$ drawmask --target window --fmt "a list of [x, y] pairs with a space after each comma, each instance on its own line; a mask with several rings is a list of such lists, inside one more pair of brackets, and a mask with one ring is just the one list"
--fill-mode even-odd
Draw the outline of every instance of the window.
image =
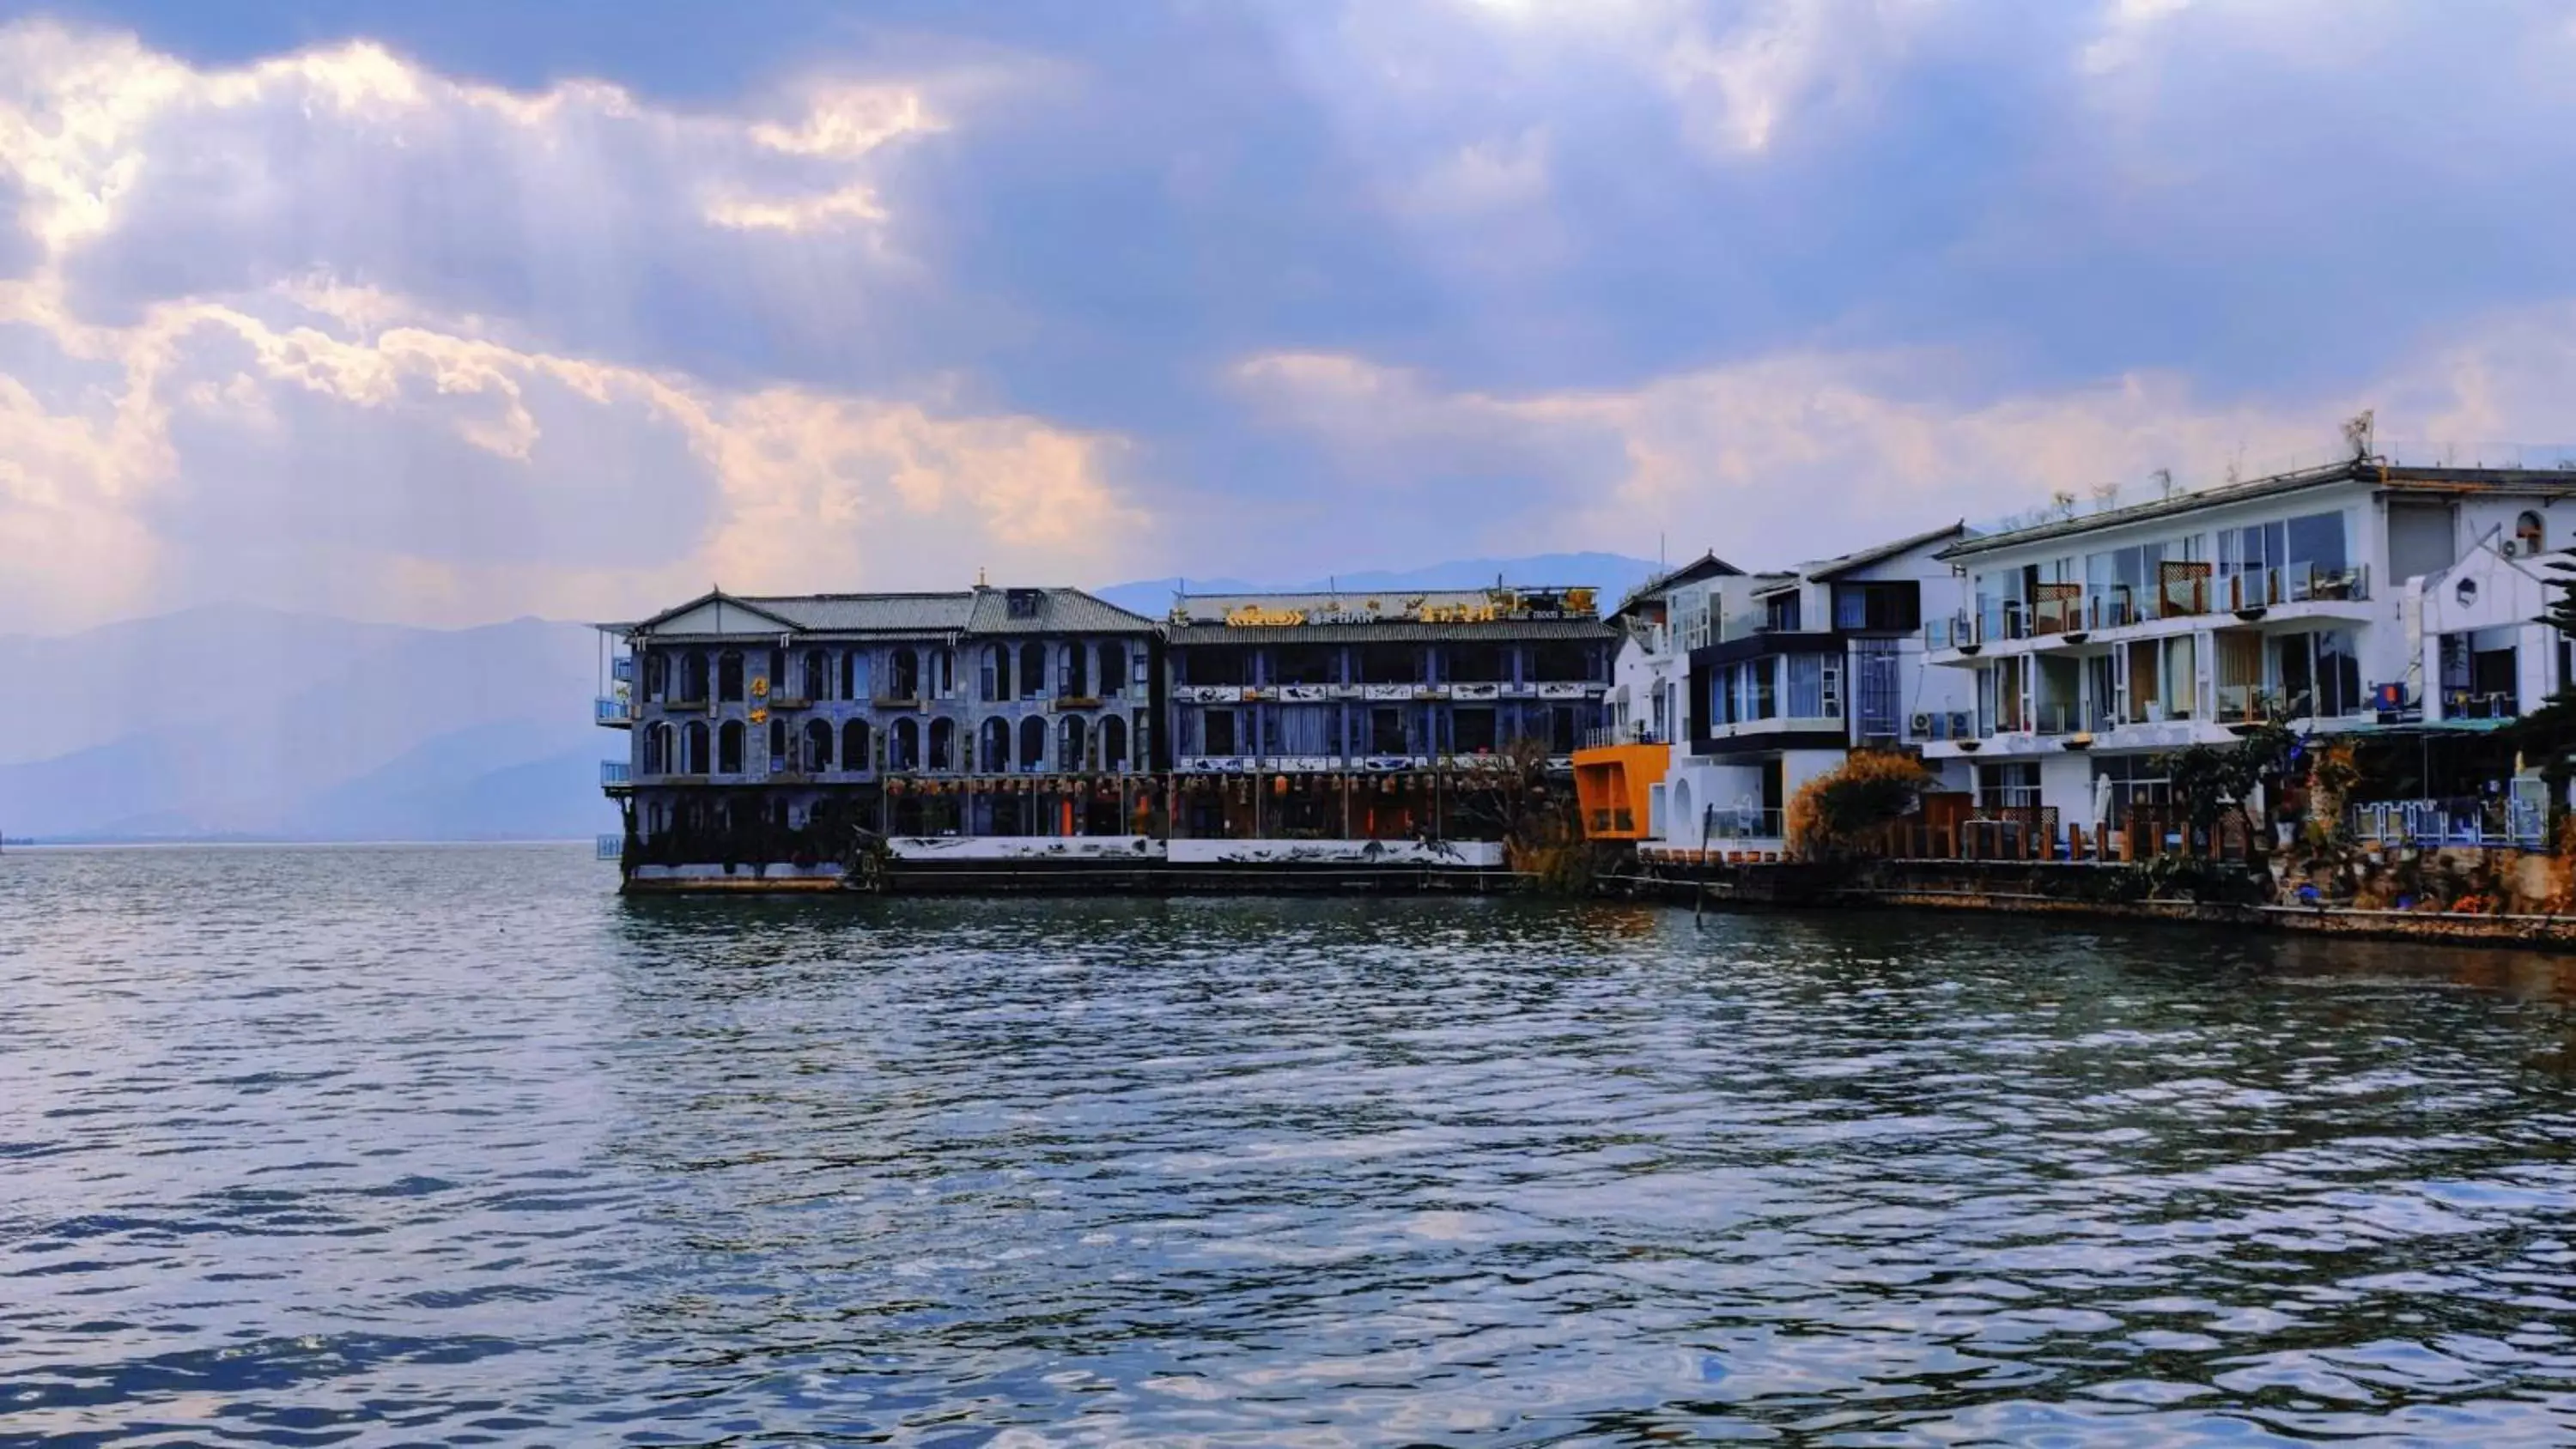
[[864, 651], [854, 648], [844, 652], [841, 662], [842, 672], [841, 698], [851, 700], [863, 700], [870, 697], [871, 673], [868, 656]]
[[1290, 756], [1313, 757], [1338, 753], [1333, 738], [1333, 727], [1339, 711], [1331, 706], [1303, 705], [1286, 705], [1272, 709], [1271, 713], [1278, 723], [1277, 752]]
[[709, 730], [705, 722], [692, 722], [687, 725], [683, 737], [684, 749], [683, 774], [705, 774], [709, 772]]
[[2121, 756], [2095, 760], [2095, 803], [2106, 812], [2106, 818], [2098, 823], [2116, 829], [2127, 829], [2136, 805], [2162, 806], [2171, 803], [2170, 783], [2155, 756]]
[[916, 649], [907, 646], [894, 649], [890, 662], [889, 699], [911, 701], [921, 698], [919, 657]]
[[830, 771], [833, 767], [834, 732], [828, 721], [817, 719], [808, 721], [804, 730], [804, 754], [803, 765], [806, 770], [816, 772]]
[[1081, 770], [1089, 767], [1086, 721], [1080, 715], [1069, 715], [1062, 720], [1060, 734], [1059, 768], [1067, 770]]
[[1104, 717], [1099, 729], [1102, 768], [1112, 771], [1123, 771], [1127, 765], [1127, 731], [1124, 719], [1113, 713]]
[[2039, 767], [2036, 762], [2024, 763], [1990, 763], [1977, 766], [1977, 805], [1981, 808], [2036, 807], [2039, 803]]
[[932, 719], [928, 728], [928, 753], [927, 768], [932, 771], [942, 772], [956, 770], [956, 723], [945, 717]]
[[1815, 655], [1793, 655], [1785, 657], [1786, 685], [1786, 716], [1794, 718], [1818, 718], [1827, 716], [1825, 693], [1826, 659]]
[[2286, 564], [2290, 571], [2289, 598], [2312, 597], [2319, 586], [2338, 583], [2349, 565], [2344, 513], [2337, 511], [2290, 518], [2286, 525]]
[[1911, 580], [1832, 584], [1835, 629], [1848, 631], [1881, 632], [1911, 632], [1921, 627], [1920, 585]]
[[982, 700], [989, 703], [1003, 702], [1011, 697], [1010, 652], [1004, 645], [988, 644], [982, 649], [979, 671], [979, 695]]
[[769, 722], [768, 743], [769, 768], [782, 771], [792, 768], [793, 761], [790, 755], [787, 722], [782, 718], [774, 718]]
[[889, 731], [888, 769], [898, 772], [912, 772], [920, 767], [920, 725], [916, 719], [902, 718], [894, 722]]
[[1040, 616], [1043, 595], [1042, 591], [1034, 589], [1008, 589], [1006, 593], [1006, 613], [1008, 618], [1016, 620], [1034, 620]]
[[744, 698], [744, 661], [740, 651], [727, 650], [720, 655], [718, 663], [718, 700], [728, 702], [739, 701]]
[[1182, 656], [1185, 684], [1212, 686], [1240, 686], [1250, 683], [1250, 650], [1240, 646], [1213, 646], [1189, 649]]
[[806, 652], [803, 665], [803, 697], [810, 700], [829, 700], [832, 696], [832, 672], [829, 656], [820, 649]]
[[1508, 662], [1502, 646], [1489, 642], [1466, 642], [1448, 645], [1446, 649], [1444, 675], [1448, 680], [1462, 682], [1503, 682], [1509, 678]]
[[862, 771], [871, 768], [870, 751], [871, 747], [869, 722], [861, 719], [851, 719], [844, 725], [842, 735], [841, 768], [846, 771]]
[[738, 774], [743, 772], [746, 744], [744, 723], [738, 720], [728, 720], [719, 728], [716, 772], [722, 774]]
[[1037, 699], [1045, 697], [1047, 682], [1047, 650], [1041, 642], [1029, 641], [1021, 646], [1019, 653], [1019, 697], [1023, 699]]
[[1361, 683], [1418, 683], [1422, 679], [1420, 651], [1408, 644], [1374, 644], [1361, 647], [1359, 662]]
[[1118, 641], [1110, 640], [1099, 644], [1100, 697], [1116, 699], [1121, 694], [1127, 673], [1125, 646]]
[[1771, 597], [1765, 604], [1765, 628], [1773, 632], [1795, 632], [1801, 630], [1801, 601], [1795, 590]]
[[1409, 753], [1403, 710], [1399, 707], [1376, 707], [1369, 711], [1369, 753], [1376, 755], [1405, 755]]
[[1077, 641], [1063, 645], [1063, 664], [1061, 696], [1067, 698], [1084, 698], [1091, 697], [1088, 649], [1084, 643]]
[[2539, 553], [2543, 548], [2545, 533], [2541, 517], [2537, 512], [2523, 511], [2517, 518], [2514, 531], [2516, 551], [2519, 555], [2527, 557]]
[[997, 717], [985, 719], [981, 728], [978, 749], [977, 769], [987, 773], [1007, 773], [1012, 769], [1010, 727], [1007, 720]]
[[[1044, 719], [1033, 715], [1022, 719], [1020, 726], [1019, 754], [1022, 766], [1026, 769], [1036, 771], [1045, 768], [1047, 739], [1047, 731]], [[1059, 760], [1054, 767], [1061, 770], [1065, 766]]]
[[1497, 748], [1496, 711], [1491, 707], [1468, 706], [1455, 709], [1453, 716], [1453, 752], [1459, 754], [1490, 753]]
[[1201, 719], [1203, 738], [1202, 755], [1214, 757], [1226, 757], [1237, 755], [1236, 712], [1230, 709], [1210, 709], [1202, 712]]
[[1535, 646], [1532, 656], [1532, 681], [1561, 682], [1579, 682], [1590, 678], [1588, 653], [1583, 646], [1569, 642], [1545, 642]]
[[646, 657], [645, 672], [645, 697], [649, 700], [659, 700], [666, 697], [669, 671], [669, 660], [666, 654], [659, 650], [650, 652]]

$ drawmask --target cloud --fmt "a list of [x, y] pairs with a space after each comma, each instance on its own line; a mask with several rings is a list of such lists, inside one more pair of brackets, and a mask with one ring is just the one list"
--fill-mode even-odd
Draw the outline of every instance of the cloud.
[[[1011, 577], [1097, 578], [1142, 564], [1151, 547], [1151, 523], [1119, 481], [1122, 443], [1027, 416], [972, 412], [938, 401], [858, 397], [780, 386], [733, 390], [682, 375], [522, 349], [431, 320], [398, 299], [341, 288], [282, 288], [249, 301], [158, 303], [131, 324], [77, 323], [43, 286], [0, 283], [0, 318], [18, 371], [0, 381], [0, 555], [0, 608], [21, 624], [58, 627], [193, 599], [232, 598], [401, 619], [484, 618], [528, 611], [613, 617], [721, 579], [745, 590], [960, 586], [982, 565]], [[61, 383], [41, 394], [24, 377]]]
[[2117, 488], [2138, 499], [2155, 469], [2171, 469], [2186, 486], [2325, 461], [2336, 453], [2336, 421], [2365, 406], [2377, 407], [2383, 435], [2412, 439], [2523, 439], [2526, 446], [2461, 441], [2460, 458], [2553, 463], [2565, 450], [2538, 441], [2573, 431], [2564, 400], [2576, 386], [2576, 305], [2500, 315], [2395, 355], [2374, 379], [2348, 392], [2265, 398], [2214, 399], [2181, 375], [2146, 371], [2041, 391], [1962, 392], [1961, 382], [1984, 369], [1959, 352], [1798, 353], [1670, 375], [1628, 389], [1508, 395], [1441, 388], [1420, 373], [1335, 354], [1268, 354], [1240, 361], [1231, 380], [1275, 430], [1313, 444], [1351, 490], [1404, 495], [1407, 509], [1454, 518], [1477, 549], [1604, 548], [1640, 551], [1658, 531], [1752, 564], [1817, 558], [1961, 518], [1978, 524], [2040, 505], [2061, 488], [2086, 501]]

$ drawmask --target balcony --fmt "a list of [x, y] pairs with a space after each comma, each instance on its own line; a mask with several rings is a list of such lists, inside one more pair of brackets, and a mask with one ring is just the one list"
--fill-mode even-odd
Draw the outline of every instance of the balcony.
[[632, 773], [630, 763], [626, 761], [608, 760], [600, 762], [600, 785], [605, 789], [613, 790], [632, 786]]
[[2156, 587], [2106, 586], [2033, 601], [1991, 601], [1981, 608], [1926, 622], [1923, 636], [1927, 650], [1973, 652], [1990, 644], [2118, 629], [2161, 620], [2242, 614], [2294, 605], [2366, 602], [2371, 598], [2367, 566], [2330, 570], [2301, 565], [2287, 568], [2250, 570], [2220, 578], [2205, 574], [2171, 579]]
[[599, 834], [595, 841], [595, 859], [605, 861], [618, 861], [622, 859], [623, 836], [616, 834]]
[[632, 684], [635, 678], [635, 658], [630, 655], [620, 655], [612, 659], [610, 664], [612, 680], [617, 683]]
[[595, 701], [595, 724], [618, 728], [630, 728], [634, 718], [633, 707], [630, 699], [623, 697], [597, 697]]
[[1784, 837], [1783, 811], [1775, 808], [1745, 807], [1711, 807], [1705, 814], [1705, 837], [1709, 842], [1755, 840], [1777, 841]]
[[2547, 843], [2547, 806], [2545, 794], [2534, 790], [2509, 796], [2420, 799], [2359, 804], [2349, 808], [2353, 837], [2369, 843], [2395, 846], [2544, 849]]
[[1663, 734], [1640, 722], [1633, 722], [1628, 724], [1590, 728], [1582, 732], [1580, 743], [1583, 749], [1600, 749], [1634, 745], [1654, 745], [1671, 743]]

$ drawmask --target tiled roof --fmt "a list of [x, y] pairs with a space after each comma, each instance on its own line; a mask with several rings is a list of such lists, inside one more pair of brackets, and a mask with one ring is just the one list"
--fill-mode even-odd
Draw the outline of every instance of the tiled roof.
[[1822, 582], [1901, 555], [1914, 549], [1945, 539], [1964, 536], [1974, 538], [1963, 521], [1805, 566], [1800, 571], [1807, 579]]
[[1693, 561], [1672, 568], [1648, 579], [1631, 590], [1621, 601], [1613, 616], [1626, 613], [1640, 603], [1682, 585], [1708, 578], [1742, 575], [1744, 571], [1716, 556], [1712, 549]]
[[[1041, 633], [1146, 633], [1158, 627], [1156, 621], [1123, 609], [1075, 588], [1052, 587], [1030, 590], [990, 588], [977, 591], [968, 632], [978, 634]], [[1015, 618], [1010, 615], [1009, 596], [1015, 593], [1035, 593], [1039, 599], [1035, 617]]]
[[912, 634], [953, 632], [966, 629], [973, 612], [974, 596], [966, 591], [754, 597], [743, 601], [794, 622], [799, 628], [818, 632]]

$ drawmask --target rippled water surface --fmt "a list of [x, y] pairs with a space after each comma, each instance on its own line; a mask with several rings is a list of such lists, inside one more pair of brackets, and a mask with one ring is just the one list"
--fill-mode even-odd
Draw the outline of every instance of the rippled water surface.
[[580, 850], [491, 849], [22, 852], [0, 857], [0, 1433], [6, 1443], [1637, 1442], [1739, 1437], [1828, 1444], [2427, 1440], [2492, 1444], [2576, 1442], [2576, 1094], [2567, 1003], [2576, 970], [2549, 959], [1873, 915], [1739, 917], [1497, 901], [621, 902]]

